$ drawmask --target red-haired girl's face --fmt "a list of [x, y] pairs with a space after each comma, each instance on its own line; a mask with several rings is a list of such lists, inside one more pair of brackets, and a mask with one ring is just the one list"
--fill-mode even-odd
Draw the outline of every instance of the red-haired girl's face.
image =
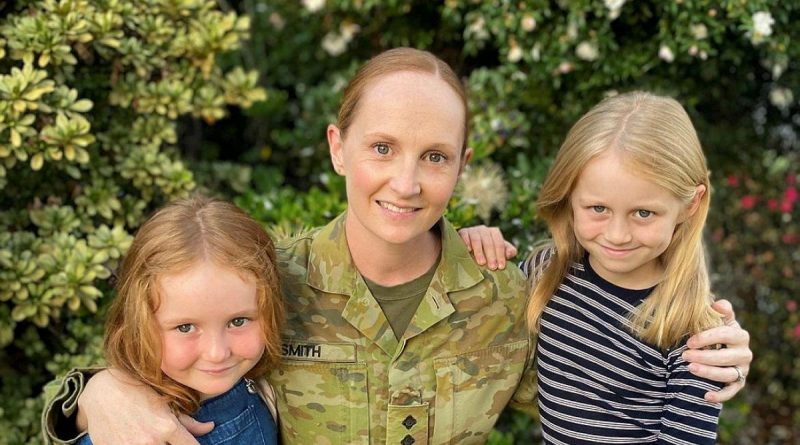
[[232, 269], [221, 267], [208, 260], [197, 263], [181, 273], [164, 275], [159, 279], [160, 305], [155, 315], [160, 331], [162, 346], [161, 371], [178, 382], [199, 392], [201, 400], [222, 394], [232, 387], [251, 369], [257, 364], [264, 351], [265, 345], [257, 299], [257, 290], [255, 280], [244, 277]]

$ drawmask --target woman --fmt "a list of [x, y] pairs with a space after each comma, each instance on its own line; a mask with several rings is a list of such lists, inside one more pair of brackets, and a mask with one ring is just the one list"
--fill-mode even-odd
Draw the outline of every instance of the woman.
[[[283, 335], [283, 365], [267, 376], [276, 390], [283, 443], [388, 443], [404, 445], [434, 443], [483, 443], [507, 403], [533, 409], [535, 401], [530, 340], [525, 320], [526, 294], [523, 276], [515, 269], [493, 271], [479, 268], [443, 214], [461, 172], [472, 154], [466, 146], [468, 114], [465, 90], [452, 69], [429, 52], [401, 47], [382, 53], [363, 65], [345, 91], [336, 125], [328, 126], [327, 135], [334, 170], [345, 177], [349, 209], [329, 225], [283, 244], [277, 249], [288, 315]], [[115, 371], [95, 375], [78, 401], [95, 443], [195, 443], [154, 395], [129, 384], [125, 376]], [[748, 334], [737, 327], [707, 332], [698, 345], [728, 343], [726, 351], [698, 351], [707, 365], [749, 365]], [[735, 380], [726, 368], [702, 368], [711, 379], [727, 382]], [[741, 382], [718, 396], [728, 398], [742, 387]], [[64, 413], [72, 415], [75, 405], [67, 403]], [[51, 409], [44, 419], [51, 419], [56, 409]]]

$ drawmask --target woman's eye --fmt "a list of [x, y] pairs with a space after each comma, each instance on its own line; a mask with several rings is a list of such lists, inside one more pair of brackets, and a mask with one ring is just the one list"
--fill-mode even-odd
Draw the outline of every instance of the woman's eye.
[[592, 206], [591, 209], [596, 213], [602, 213], [607, 209], [603, 206], [595, 205], [597, 206]]
[[647, 218], [653, 215], [653, 213], [652, 211], [640, 209], [636, 211], [637, 216], [641, 218]]
[[242, 317], [238, 317], [233, 319], [228, 323], [233, 327], [240, 327], [246, 324], [248, 320], [247, 318]]
[[193, 329], [193, 325], [191, 324], [183, 324], [179, 325], [175, 328], [178, 332], [183, 333], [188, 333], [192, 331]]
[[381, 155], [385, 155], [389, 154], [390, 150], [390, 148], [387, 144], [379, 143], [373, 146], [375, 152]]
[[428, 158], [431, 162], [435, 163], [439, 163], [443, 162], [447, 159], [446, 158], [443, 154], [439, 153], [429, 153]]

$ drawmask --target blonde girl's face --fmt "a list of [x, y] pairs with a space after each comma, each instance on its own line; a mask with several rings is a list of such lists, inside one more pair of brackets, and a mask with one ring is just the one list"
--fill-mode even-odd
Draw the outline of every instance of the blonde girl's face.
[[160, 331], [162, 346], [161, 370], [175, 381], [198, 391], [202, 400], [222, 394], [231, 388], [251, 369], [256, 365], [264, 352], [265, 344], [258, 305], [256, 282], [231, 269], [218, 266], [210, 261], [204, 260], [181, 272], [164, 275], [159, 279], [160, 305], [155, 315]]
[[637, 174], [622, 159], [616, 150], [610, 149], [589, 162], [581, 173], [571, 196], [574, 230], [578, 242], [588, 252], [590, 265], [602, 278], [618, 286], [631, 289], [644, 289], [659, 283], [663, 272], [659, 257], [668, 248], [677, 225], [694, 212], [705, 189], [702, 185], [698, 186], [694, 200], [687, 205], [668, 190]]
[[393, 245], [409, 246], [423, 239], [443, 214], [452, 194], [461, 170], [472, 152], [461, 154], [465, 121], [465, 110], [460, 98], [449, 84], [432, 74], [402, 71], [380, 77], [367, 86], [359, 102], [355, 117], [345, 134], [333, 125], [329, 126], [327, 135], [333, 164], [337, 173], [345, 176], [348, 204], [347, 237], [356, 237], [372, 246]]

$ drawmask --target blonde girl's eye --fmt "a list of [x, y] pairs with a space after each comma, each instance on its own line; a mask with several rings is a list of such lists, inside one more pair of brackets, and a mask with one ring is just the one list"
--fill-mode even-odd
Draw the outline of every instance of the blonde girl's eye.
[[596, 206], [592, 206], [591, 208], [594, 212], [599, 214], [604, 212], [606, 209], [606, 207], [598, 205], [594, 205]]
[[194, 326], [192, 324], [186, 323], [188, 324], [183, 324], [176, 326], [176, 330], [180, 333], [184, 333], [184, 334], [192, 332], [194, 330]]
[[248, 321], [248, 319], [244, 317], [239, 317], [232, 319], [229, 323], [230, 328], [231, 327], [241, 327], [245, 325]]
[[383, 143], [378, 143], [373, 146], [374, 151], [378, 154], [381, 155], [387, 155], [389, 154], [391, 149], [390, 148], [387, 144]]
[[646, 219], [647, 218], [651, 217], [654, 213], [654, 212], [648, 210], [642, 209], [640, 209], [636, 211], [636, 215], [640, 218]]

